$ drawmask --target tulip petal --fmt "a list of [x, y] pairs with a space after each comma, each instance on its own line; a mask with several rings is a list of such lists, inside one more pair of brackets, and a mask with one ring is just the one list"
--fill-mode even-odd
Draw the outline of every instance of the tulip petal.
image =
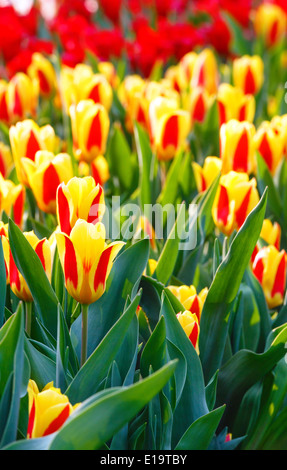
[[93, 282], [93, 289], [95, 293], [95, 297], [98, 298], [101, 296], [105, 289], [106, 281], [108, 277], [112, 267], [113, 262], [115, 258], [125, 243], [121, 242], [114, 242], [104, 249], [102, 253], [99, 261], [96, 267]]

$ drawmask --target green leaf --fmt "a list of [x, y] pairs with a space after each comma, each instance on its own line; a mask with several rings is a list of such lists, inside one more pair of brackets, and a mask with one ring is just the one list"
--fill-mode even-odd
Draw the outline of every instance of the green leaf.
[[114, 176], [118, 177], [120, 184], [123, 189], [133, 191], [134, 187], [134, 168], [132, 164], [132, 159], [131, 150], [122, 130], [118, 127], [114, 126], [111, 135], [109, 145], [109, 157], [111, 164], [111, 172]]
[[139, 124], [135, 122], [134, 132], [135, 136], [136, 147], [139, 161], [140, 177], [140, 181], [139, 185], [140, 189], [140, 201], [143, 211], [145, 204], [153, 204], [153, 189], [152, 191], [153, 173], [154, 169], [153, 168], [154, 160], [150, 145], [149, 139], [147, 134]]
[[0, 247], [0, 328], [3, 324], [4, 320], [4, 315], [6, 300], [6, 273], [4, 256], [2, 242], [1, 240]]
[[266, 187], [268, 187], [268, 198], [267, 207], [271, 214], [275, 216], [278, 222], [282, 224], [282, 217], [284, 212], [283, 209], [280, 197], [275, 186], [274, 182], [268, 167], [263, 157], [257, 151], [257, 177], [258, 189], [262, 195]]
[[15, 224], [11, 219], [9, 222], [9, 239], [12, 255], [17, 267], [25, 279], [33, 297], [37, 311], [41, 318], [43, 323], [52, 334], [56, 337], [57, 327], [57, 314], [58, 300], [52, 288], [38, 256], [19, 228]]
[[182, 437], [179, 442], [175, 448], [175, 451], [194, 450], [207, 450], [210, 443], [215, 433], [224, 412], [225, 406], [222, 406], [201, 417], [193, 423], [191, 425]]
[[173, 374], [177, 363], [172, 362], [167, 365], [147, 378], [129, 387], [111, 390], [109, 394], [98, 399], [97, 395], [91, 398], [84, 406], [77, 409], [57, 434], [50, 445], [50, 450], [93, 450], [100, 449], [108, 440], [137, 414], [164, 386]]
[[201, 325], [199, 339], [199, 343], [200, 355], [206, 382], [208, 382], [220, 366], [223, 356], [228, 330], [228, 319], [245, 271], [250, 261], [254, 249], [260, 234], [265, 214], [267, 198], [267, 190], [255, 208], [248, 216], [244, 224], [238, 232], [233, 241], [226, 256], [224, 258], [217, 271], [205, 301], [201, 317]]
[[141, 356], [140, 365], [141, 372], [143, 377], [148, 377], [150, 368], [152, 366], [153, 371], [156, 371], [166, 363], [166, 335], [165, 322], [163, 317], [161, 317], [153, 332], [144, 348]]

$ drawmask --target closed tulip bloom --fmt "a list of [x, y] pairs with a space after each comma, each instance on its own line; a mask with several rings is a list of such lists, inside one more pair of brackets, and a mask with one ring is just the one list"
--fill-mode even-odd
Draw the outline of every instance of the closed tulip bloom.
[[105, 205], [103, 188], [98, 184], [97, 184], [92, 176], [82, 177], [74, 177], [69, 180], [67, 184], [61, 183], [58, 188], [56, 200], [58, 221], [61, 231], [67, 233], [65, 234], [70, 235], [71, 231], [78, 219], [81, 219], [94, 224], [102, 220], [105, 209]]
[[219, 75], [217, 63], [214, 53], [209, 49], [204, 49], [197, 57], [194, 64], [192, 76], [190, 84], [192, 88], [200, 86], [206, 89], [209, 94], [216, 94], [219, 82]]
[[37, 52], [33, 54], [31, 63], [27, 70], [28, 75], [34, 80], [37, 80], [39, 84], [39, 91], [41, 95], [47, 98], [52, 96], [55, 92], [57, 88], [57, 79], [55, 70], [52, 64], [43, 54]]
[[[10, 285], [11, 289], [16, 296], [21, 300], [25, 302], [32, 302], [33, 298], [25, 279], [19, 271], [16, 265], [14, 260], [10, 248], [9, 263], [9, 275]], [[45, 238], [40, 241], [33, 231], [28, 232], [24, 232], [24, 235], [38, 256], [41, 262], [47, 276], [49, 280], [51, 280], [52, 260], [51, 251], [51, 247], [49, 241]]]
[[219, 112], [220, 124], [221, 125], [233, 119], [240, 121], [244, 121], [253, 122], [255, 114], [256, 105], [254, 96], [249, 94], [244, 94], [242, 90], [231, 85], [227, 83], [223, 83], [218, 87], [217, 100]]
[[13, 160], [11, 152], [10, 147], [6, 145], [2, 142], [0, 142], [0, 174], [5, 178], [7, 177], [13, 166]]
[[39, 93], [39, 86], [37, 81], [32, 79], [27, 75], [21, 72], [19, 72], [12, 78], [8, 84], [7, 91], [7, 101], [9, 117], [11, 122], [15, 122], [18, 120], [22, 120], [30, 117], [35, 118], [38, 103]]
[[10, 120], [8, 108], [7, 99], [7, 91], [8, 83], [5, 81], [0, 79], [0, 123], [1, 121], [7, 124], [8, 124]]
[[191, 122], [197, 121], [198, 122], [203, 122], [205, 118], [207, 113], [211, 106], [214, 100], [214, 98], [208, 94], [208, 93], [203, 87], [197, 87], [193, 89], [183, 97], [183, 103], [184, 109], [190, 113]]
[[255, 178], [249, 179], [248, 174], [231, 171], [221, 177], [219, 187], [215, 199], [212, 210], [213, 219], [215, 224], [225, 235], [230, 236], [234, 230], [238, 231], [245, 221], [247, 216], [255, 207], [259, 201], [259, 195], [257, 189], [257, 183]]
[[0, 210], [5, 212], [8, 216], [12, 217], [12, 212], [14, 221], [21, 229], [22, 227], [24, 211], [25, 199], [26, 194], [24, 186], [21, 184], [15, 184], [13, 181], [4, 179], [0, 173]]
[[279, 165], [284, 157], [285, 146], [286, 140], [286, 131], [280, 127], [276, 125], [274, 125], [268, 121], [264, 121], [259, 127], [254, 137], [254, 140], [256, 148], [262, 156], [266, 163], [271, 174], [274, 175]]
[[27, 176], [30, 188], [31, 188], [36, 200], [38, 206], [43, 212], [56, 214], [56, 200], [57, 188], [62, 182], [67, 183], [73, 176], [73, 168], [71, 158], [68, 154], [62, 153], [55, 155], [51, 152], [43, 150], [36, 152], [35, 161], [27, 158], [22, 158], [22, 164]]
[[255, 13], [254, 21], [254, 25], [255, 31], [257, 36], [263, 39], [264, 43], [267, 47], [273, 46], [279, 43], [284, 37], [286, 33], [287, 19], [286, 15], [284, 10], [277, 5], [270, 3], [264, 3], [258, 7]]
[[112, 267], [115, 258], [123, 246], [124, 242], [114, 242], [108, 245], [105, 240], [106, 236], [104, 225], [99, 222], [94, 225], [83, 220], [79, 219], [73, 228], [69, 236], [62, 232], [56, 234], [57, 247], [65, 278], [65, 284], [68, 291], [71, 296], [80, 303], [84, 305], [89, 305], [99, 299], [103, 294], [105, 290], [106, 282]]
[[204, 163], [202, 168], [197, 162], [192, 162], [192, 166], [198, 191], [200, 193], [205, 191], [209, 188], [216, 178], [220, 173], [222, 168], [222, 160], [219, 158], [214, 156], [210, 156], [205, 158]]
[[279, 252], [275, 246], [266, 246], [259, 250], [254, 260], [252, 268], [254, 274], [262, 286], [269, 309], [274, 309], [282, 304], [284, 299], [286, 286], [286, 254], [285, 249]]
[[200, 323], [201, 314], [204, 303], [208, 292], [207, 288], [203, 289], [197, 294], [196, 288], [192, 284], [191, 286], [184, 285], [180, 286], [169, 286], [170, 291], [175, 295], [184, 307], [187, 310], [196, 315], [199, 323]]
[[27, 438], [31, 439], [43, 437], [52, 434], [60, 429], [79, 404], [73, 406], [71, 405], [67, 396], [61, 393], [61, 389], [53, 387], [53, 382], [46, 385], [41, 392], [40, 392], [36, 383], [32, 380], [30, 380], [28, 386], [29, 411], [29, 415], [27, 431]]
[[181, 148], [185, 147], [186, 140], [191, 128], [191, 123], [189, 113], [186, 111], [178, 109], [176, 102], [167, 98], [159, 97], [152, 101], [149, 111], [152, 144], [159, 160], [171, 160]]
[[70, 113], [72, 125], [73, 143], [76, 158], [80, 161], [82, 160], [88, 163], [94, 160], [97, 156], [105, 154], [107, 141], [110, 127], [110, 122], [108, 114], [105, 108], [100, 104], [96, 104], [91, 100], [84, 100], [75, 105], [70, 106]]
[[194, 347], [196, 350], [198, 354], [199, 352], [198, 344], [199, 334], [199, 325], [197, 315], [192, 313], [189, 311], [184, 311], [183, 313], [179, 313], [177, 314], [177, 318], [184, 331]]
[[47, 150], [54, 153], [57, 143], [57, 139], [53, 127], [48, 124], [40, 128], [34, 120], [23, 120], [25, 121], [19, 122], [15, 125], [10, 127], [9, 133], [13, 157], [19, 181], [24, 185], [29, 186], [28, 179], [22, 164], [22, 158], [25, 157], [33, 161], [35, 160], [36, 152], [40, 150]]
[[196, 63], [197, 55], [196, 53], [192, 51], [184, 55], [181, 59], [179, 63], [180, 68], [181, 68], [184, 75], [187, 83], [190, 83], [192, 77], [195, 64]]
[[222, 160], [222, 173], [225, 174], [231, 171], [247, 173], [250, 174], [256, 172], [256, 157], [254, 139], [256, 130], [254, 125], [246, 121], [240, 122], [236, 120], [231, 120], [222, 125], [220, 129], [220, 156]]
[[234, 60], [233, 65], [233, 77], [234, 85], [240, 89], [246, 94], [257, 94], [261, 90], [264, 80], [264, 65], [263, 61], [261, 57], [257, 55], [252, 56], [245, 55], [241, 57]]

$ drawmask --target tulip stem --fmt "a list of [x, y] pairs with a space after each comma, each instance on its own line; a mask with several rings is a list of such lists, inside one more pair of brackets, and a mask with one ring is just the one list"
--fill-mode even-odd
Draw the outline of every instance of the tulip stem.
[[86, 361], [87, 357], [87, 349], [88, 329], [88, 305], [86, 305], [82, 304], [82, 333], [81, 352], [81, 366], [83, 366]]
[[31, 336], [31, 332], [32, 314], [32, 302], [27, 302], [25, 303], [26, 317], [26, 323], [25, 327], [27, 335]]

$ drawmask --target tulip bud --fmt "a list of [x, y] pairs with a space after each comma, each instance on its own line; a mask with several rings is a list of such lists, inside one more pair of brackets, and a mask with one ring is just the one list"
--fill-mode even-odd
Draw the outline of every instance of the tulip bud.
[[37, 151], [35, 157], [35, 162], [27, 158], [22, 158], [22, 164], [27, 176], [30, 188], [31, 188], [36, 200], [38, 206], [43, 212], [56, 214], [56, 195], [58, 186], [63, 182], [66, 183], [73, 177], [73, 168], [71, 158], [68, 154], [62, 153], [55, 156], [52, 152], [44, 151]]
[[227, 83], [222, 83], [218, 89], [217, 100], [219, 112], [220, 121], [220, 125], [224, 124], [233, 119], [240, 121], [244, 121], [253, 122], [255, 114], [255, 99], [253, 95], [245, 95], [240, 88], [237, 88]]
[[258, 93], [262, 87], [264, 80], [264, 65], [263, 61], [259, 55], [251, 56], [245, 55], [241, 57], [234, 60], [233, 65], [233, 77], [234, 85], [240, 89], [246, 94], [251, 94], [253, 95]]
[[197, 57], [195, 61], [191, 80], [190, 84], [192, 88], [198, 87], [199, 86], [205, 88], [210, 95], [215, 94], [217, 91], [219, 80], [219, 76], [217, 64], [216, 59], [213, 52], [209, 49], [204, 49]]
[[196, 315], [197, 314], [193, 314], [189, 311], [184, 311], [183, 313], [179, 313], [177, 314], [177, 318], [184, 331], [194, 347], [196, 350], [198, 354], [199, 352], [198, 346], [199, 332], [199, 328], [198, 319]]
[[101, 221], [105, 210], [104, 195], [102, 187], [98, 184], [96, 185], [94, 178], [91, 175], [83, 178], [74, 177], [69, 180], [67, 184], [61, 183], [57, 190], [56, 204], [57, 206], [57, 214], [60, 230], [68, 235], [69, 235], [77, 220], [81, 219], [94, 224]]
[[196, 315], [199, 324], [200, 322], [201, 314], [204, 303], [208, 292], [207, 288], [203, 289], [198, 295], [196, 289], [192, 284], [191, 286], [183, 285], [181, 286], [167, 286], [170, 290], [181, 303], [186, 310], [191, 312], [191, 313]]
[[73, 406], [70, 404], [67, 396], [61, 393], [60, 389], [54, 387], [52, 382], [46, 385], [40, 393], [36, 383], [32, 380], [30, 380], [28, 386], [29, 410], [29, 415], [27, 431], [27, 438], [31, 439], [43, 437], [51, 434], [59, 430], [68, 418], [79, 405], [79, 404]]
[[37, 104], [38, 106], [39, 88], [37, 80], [31, 80], [29, 76], [21, 72], [19, 72], [12, 78], [8, 84], [7, 91], [7, 101], [9, 117], [11, 122], [15, 122], [30, 117], [34, 118], [36, 116]]
[[36, 151], [45, 150], [52, 152], [56, 149], [57, 139], [55, 135], [54, 130], [50, 125], [39, 127], [37, 123], [32, 120], [25, 120], [18, 123], [10, 128], [9, 133], [13, 157], [16, 168], [18, 180], [25, 186], [29, 186], [27, 175], [22, 165], [22, 158], [27, 158], [33, 161], [35, 160]]
[[37, 80], [39, 84], [39, 93], [45, 97], [51, 97], [55, 93], [57, 86], [57, 81], [55, 69], [51, 63], [43, 54], [39, 53], [34, 53], [32, 57], [32, 61], [27, 71], [28, 74], [32, 80]]
[[106, 235], [104, 225], [100, 222], [94, 225], [83, 220], [79, 219], [74, 226], [69, 236], [62, 232], [55, 234], [57, 243], [58, 251], [64, 274], [66, 287], [70, 295], [81, 304], [88, 305], [99, 299], [103, 294], [105, 290], [106, 282], [112, 267], [114, 259], [124, 245], [124, 242], [114, 242], [107, 246], [105, 239]]
[[72, 125], [73, 142], [75, 155], [78, 160], [83, 160], [89, 163], [94, 160], [97, 156], [105, 154], [110, 125], [109, 115], [104, 107], [100, 104], [96, 104], [91, 100], [84, 100], [75, 105], [70, 106], [70, 113]]
[[277, 5], [270, 3], [264, 3], [258, 7], [255, 13], [254, 21], [254, 25], [255, 31], [257, 36], [263, 39], [264, 43], [268, 48], [277, 44], [284, 38], [286, 33], [287, 19], [286, 15], [283, 9]]
[[257, 183], [255, 178], [249, 179], [248, 174], [231, 171], [221, 177], [218, 190], [215, 199], [212, 210], [213, 219], [215, 224], [225, 235], [230, 236], [234, 230], [239, 230], [245, 221], [247, 216], [259, 202], [259, 195], [257, 189]]
[[256, 130], [254, 125], [246, 121], [240, 122], [236, 120], [231, 120], [222, 125], [220, 129], [220, 156], [222, 160], [222, 174], [225, 174], [231, 171], [247, 173], [250, 174], [256, 172], [256, 159], [254, 139]]
[[2, 142], [0, 142], [0, 173], [4, 178], [7, 177], [13, 166], [13, 162], [12, 153], [11, 155], [10, 147], [6, 145]]
[[274, 175], [279, 165], [284, 157], [285, 146], [286, 140], [286, 131], [281, 127], [267, 121], [264, 121], [259, 127], [254, 137], [254, 140], [256, 148], [260, 153], [265, 161], [268, 167], [271, 174]]
[[206, 191], [211, 185], [221, 171], [222, 167], [222, 160], [219, 158], [214, 156], [210, 156], [204, 159], [204, 163], [202, 168], [197, 162], [192, 162], [192, 165], [195, 178], [197, 187], [199, 193]]
[[159, 160], [171, 160], [181, 148], [183, 148], [186, 142], [186, 139], [190, 131], [191, 127], [190, 117], [188, 112], [177, 108], [177, 104], [175, 101], [162, 97], [157, 97], [150, 105], [149, 114], [150, 120], [151, 136], [152, 144]]
[[282, 304], [284, 299], [286, 286], [286, 252], [283, 250], [279, 252], [275, 246], [266, 246], [259, 250], [254, 260], [252, 268], [254, 274], [262, 286], [269, 309], [274, 309]]
[[[11, 289], [16, 296], [21, 300], [25, 302], [32, 302], [33, 298], [26, 281], [18, 269], [13, 258], [10, 248], [9, 261], [9, 275], [10, 285]], [[33, 231], [29, 232], [24, 232], [24, 235], [40, 259], [42, 265], [49, 280], [51, 279], [52, 261], [50, 242], [46, 239], [39, 240]]]

